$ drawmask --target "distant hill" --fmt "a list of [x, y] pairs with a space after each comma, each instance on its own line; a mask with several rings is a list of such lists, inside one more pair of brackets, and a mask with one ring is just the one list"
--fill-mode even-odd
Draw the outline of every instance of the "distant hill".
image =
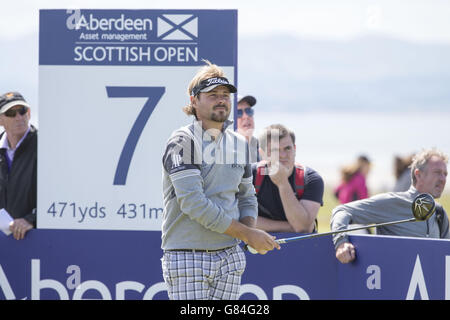
[[[349, 111], [354, 110], [383, 111], [419, 110], [450, 111], [450, 45], [417, 44], [379, 36], [368, 36], [347, 41], [332, 41], [304, 39], [282, 35], [261, 37], [240, 37], [239, 42], [239, 88], [245, 93], [254, 94], [258, 99], [258, 108], [265, 110], [295, 111], [336, 110]], [[38, 39], [37, 34], [8, 41], [0, 40], [1, 55], [0, 68], [4, 76], [0, 78], [0, 88], [1, 92], [13, 89], [22, 90], [30, 102], [37, 106], [38, 82]]]
[[450, 45], [417, 44], [378, 36], [369, 36], [346, 41], [321, 41], [284, 36], [239, 38], [239, 87], [247, 93], [251, 93], [259, 98], [258, 107], [264, 110], [302, 111], [325, 110], [365, 110], [369, 111], [420, 110], [450, 111]]

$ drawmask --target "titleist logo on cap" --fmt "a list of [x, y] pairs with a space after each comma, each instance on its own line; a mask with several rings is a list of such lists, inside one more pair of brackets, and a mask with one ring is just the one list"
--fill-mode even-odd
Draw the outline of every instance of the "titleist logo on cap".
[[205, 80], [206, 82], [206, 86], [209, 86], [215, 84], [227, 84], [229, 83], [227, 79], [225, 78], [212, 78]]
[[228, 79], [224, 77], [212, 77], [214, 78], [209, 78], [202, 81], [196, 86], [192, 89], [191, 94], [191, 95], [195, 96], [200, 92], [207, 92], [211, 90], [215, 87], [220, 85], [224, 85], [228, 87], [230, 90], [230, 92], [235, 93], [237, 90], [233, 85], [229, 83]]

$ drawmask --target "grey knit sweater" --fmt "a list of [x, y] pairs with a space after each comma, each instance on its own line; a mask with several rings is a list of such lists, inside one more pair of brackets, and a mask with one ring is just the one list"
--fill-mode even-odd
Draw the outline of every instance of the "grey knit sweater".
[[166, 151], [163, 157], [163, 194], [164, 208], [162, 228], [162, 249], [220, 249], [238, 244], [240, 241], [223, 233], [229, 227], [233, 219], [237, 220], [250, 216], [256, 219], [257, 215], [257, 202], [252, 181], [251, 165], [247, 162], [248, 158], [248, 151], [245, 138], [226, 128], [232, 123], [228, 120], [218, 138], [215, 142], [208, 133], [203, 130], [198, 122], [194, 121], [191, 125], [178, 129], [172, 134], [167, 143]]

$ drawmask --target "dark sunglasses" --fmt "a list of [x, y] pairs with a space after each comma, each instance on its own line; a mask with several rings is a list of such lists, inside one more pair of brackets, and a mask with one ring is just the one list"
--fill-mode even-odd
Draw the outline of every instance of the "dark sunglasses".
[[10, 117], [15, 117], [18, 112], [21, 115], [23, 115], [27, 113], [28, 109], [26, 106], [21, 106], [21, 108], [15, 109], [10, 109], [5, 112], [4, 113], [5, 116]]
[[254, 109], [251, 107], [247, 107], [249, 108], [242, 109], [238, 109], [237, 112], [237, 118], [241, 118], [243, 115], [244, 110], [246, 114], [251, 117], [254, 115]]

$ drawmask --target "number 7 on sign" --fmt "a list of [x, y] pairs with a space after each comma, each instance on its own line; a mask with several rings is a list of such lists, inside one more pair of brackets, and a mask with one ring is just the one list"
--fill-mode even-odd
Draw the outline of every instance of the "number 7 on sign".
[[148, 120], [165, 91], [165, 87], [123, 87], [107, 86], [106, 88], [108, 98], [142, 98], [144, 97], [148, 98], [132, 127], [124, 145], [116, 169], [113, 185], [125, 185], [129, 168], [137, 143]]

